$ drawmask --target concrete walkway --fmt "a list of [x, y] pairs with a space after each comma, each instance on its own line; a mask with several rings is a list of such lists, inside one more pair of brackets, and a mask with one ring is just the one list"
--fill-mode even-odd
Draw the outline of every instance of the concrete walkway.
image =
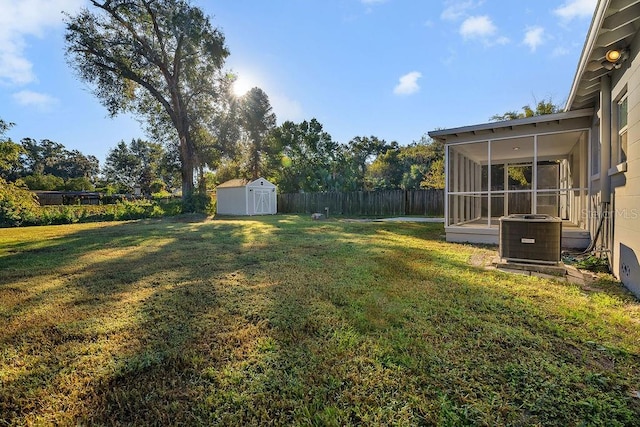
[[388, 218], [378, 219], [372, 220], [378, 222], [416, 222], [439, 223], [444, 223], [444, 218], [422, 217], [396, 217], [392, 218]]

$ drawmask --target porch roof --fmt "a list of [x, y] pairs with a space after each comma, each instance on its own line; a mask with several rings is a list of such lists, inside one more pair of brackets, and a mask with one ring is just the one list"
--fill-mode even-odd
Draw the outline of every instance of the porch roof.
[[473, 138], [474, 136], [487, 138], [487, 135], [502, 133], [506, 131], [512, 131], [518, 128], [537, 127], [542, 124], [557, 123], [574, 119], [581, 119], [591, 117], [594, 113], [593, 107], [579, 110], [560, 112], [560, 113], [536, 116], [518, 119], [496, 122], [491, 122], [480, 124], [454, 128], [432, 131], [428, 132], [429, 136], [434, 139], [445, 143], [452, 139], [462, 139]]
[[595, 106], [600, 91], [600, 78], [610, 72], [603, 64], [607, 64], [605, 57], [606, 52], [612, 49], [618, 49], [623, 50], [628, 49], [640, 26], [640, 0], [598, 0], [589, 31], [586, 38], [568, 99], [565, 107], [566, 111]]

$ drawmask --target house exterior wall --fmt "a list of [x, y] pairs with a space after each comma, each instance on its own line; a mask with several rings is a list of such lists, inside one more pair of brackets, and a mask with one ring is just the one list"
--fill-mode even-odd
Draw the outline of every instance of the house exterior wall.
[[[611, 211], [609, 228], [608, 243], [611, 254], [611, 266], [613, 274], [630, 290], [640, 297], [640, 267], [639, 263], [640, 253], [640, 53], [640, 38], [636, 36], [630, 47], [630, 56], [627, 64], [612, 74], [612, 91], [613, 109], [616, 104], [615, 100], [626, 91], [628, 111], [627, 144], [627, 162], [621, 164], [613, 159], [608, 171], [611, 181]], [[613, 123], [612, 140], [617, 134], [617, 124]]]
[[247, 206], [247, 186], [237, 187], [218, 188], [216, 193], [217, 201], [217, 206], [216, 210], [219, 215], [248, 215]]
[[[454, 241], [488, 242], [495, 238], [495, 229], [470, 229], [467, 217], [460, 208], [468, 194], [467, 187], [460, 186], [465, 150], [450, 152], [456, 144], [475, 143], [535, 134], [580, 128], [585, 121], [589, 132], [588, 140], [570, 153], [571, 173], [580, 170], [579, 178], [573, 180], [570, 190], [578, 188], [573, 194], [571, 223], [577, 226], [578, 232], [590, 235], [593, 240], [588, 248], [607, 254], [613, 274], [629, 289], [640, 298], [640, 39], [638, 35], [639, 9], [629, 5], [637, 2], [615, 2], [608, 0], [598, 0], [565, 111], [549, 120], [542, 117], [537, 120], [515, 120], [511, 126], [503, 123], [476, 125], [430, 132], [430, 136], [446, 143], [446, 198], [445, 211], [447, 240]], [[602, 62], [609, 50], [618, 50], [621, 54], [620, 59], [615, 62]], [[619, 121], [620, 116], [626, 118], [626, 123]], [[620, 151], [619, 147], [625, 144], [627, 149]], [[538, 207], [534, 203], [532, 212]]]

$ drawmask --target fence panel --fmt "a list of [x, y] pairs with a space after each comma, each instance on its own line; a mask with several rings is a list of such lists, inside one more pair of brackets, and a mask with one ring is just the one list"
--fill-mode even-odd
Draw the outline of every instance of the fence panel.
[[325, 213], [327, 208], [330, 214], [350, 216], [392, 216], [411, 215], [444, 216], [444, 190], [387, 190], [372, 192], [359, 191], [355, 192], [297, 193], [278, 194], [278, 213]]

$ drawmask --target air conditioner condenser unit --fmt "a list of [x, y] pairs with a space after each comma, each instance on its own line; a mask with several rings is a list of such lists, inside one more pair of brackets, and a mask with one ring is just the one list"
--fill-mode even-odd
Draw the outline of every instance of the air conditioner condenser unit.
[[501, 258], [510, 261], [530, 263], [555, 264], [561, 262], [561, 251], [562, 219], [547, 215], [521, 214], [514, 214], [500, 218], [499, 241], [499, 253]]

